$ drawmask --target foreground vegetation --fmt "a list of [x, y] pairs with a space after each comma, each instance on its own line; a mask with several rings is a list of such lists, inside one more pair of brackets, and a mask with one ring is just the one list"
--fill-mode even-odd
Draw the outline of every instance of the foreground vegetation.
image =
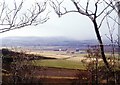
[[[89, 56], [85, 56], [86, 58], [87, 59], [83, 59], [80, 63], [80, 61], [71, 60], [74, 58], [81, 58], [77, 56], [72, 57], [71, 59], [69, 58], [57, 59], [59, 58], [50, 58], [43, 56], [40, 55], [26, 54], [22, 52], [14, 52], [7, 49], [3, 49], [2, 51], [3, 55], [3, 66], [2, 70], [3, 80], [3, 84], [8, 84], [10, 83], [15, 84], [30, 83], [28, 84], [33, 83], [47, 85], [53, 85], [54, 82], [54, 85], [58, 84], [65, 83], [65, 85], [82, 85], [85, 83], [89, 84], [98, 85], [98, 83], [102, 85], [103, 84], [116, 85], [120, 80], [119, 75], [120, 77], [120, 66], [119, 62], [114, 63], [114, 65], [112, 65], [112, 62], [114, 61], [110, 61], [111, 64], [110, 64], [113, 69], [113, 72], [111, 73], [107, 70], [103, 63], [103, 61], [100, 61], [96, 62], [96, 60], [95, 56], [93, 57]], [[118, 58], [115, 58], [115, 62], [116, 60]], [[89, 60], [89, 62], [86, 61]], [[109, 60], [109, 57], [108, 58]]]

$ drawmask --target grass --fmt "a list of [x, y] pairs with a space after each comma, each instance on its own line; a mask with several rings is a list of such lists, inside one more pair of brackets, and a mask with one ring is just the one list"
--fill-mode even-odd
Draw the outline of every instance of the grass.
[[113, 55], [112, 57], [110, 53], [106, 53], [106, 58], [116, 59], [120, 59], [120, 57], [116, 52], [116, 55], [115, 53], [113, 58]]
[[70, 80], [74, 79], [78, 79], [78, 77], [67, 77], [63, 76], [65, 77], [59, 76], [35, 76], [38, 78], [42, 78], [55, 79], [72, 79]]
[[50, 67], [63, 68], [72, 69], [76, 69], [85, 70], [86, 68], [83, 63], [79, 62], [72, 61], [68, 60], [60, 60], [58, 59], [54, 60], [34, 60], [29, 63], [35, 66], [41, 66]]

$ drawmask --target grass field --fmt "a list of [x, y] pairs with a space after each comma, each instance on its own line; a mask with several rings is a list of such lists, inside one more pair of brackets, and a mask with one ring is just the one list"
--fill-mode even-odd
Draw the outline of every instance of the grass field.
[[[86, 71], [87, 67], [88, 67], [92, 67], [90, 63], [90, 65], [88, 64], [93, 60], [89, 60], [92, 59], [94, 60], [96, 58], [90, 58], [84, 57], [88, 54], [87, 53], [81, 54], [77, 52], [73, 53], [64, 52], [60, 51], [61, 52], [55, 51], [40, 51], [38, 52], [34, 51], [36, 52], [31, 52], [29, 53], [25, 52], [26, 54], [20, 54], [16, 53], [15, 55], [7, 55], [10, 56], [16, 56], [18, 60], [19, 61], [13, 62], [10, 64], [4, 64], [4, 68], [1, 70], [5, 73], [2, 73], [3, 79], [4, 80], [3, 82], [7, 84], [7, 83], [12, 82], [14, 83], [14, 80], [18, 82], [32, 82], [34, 83], [39, 82], [43, 85], [50, 85], [45, 82], [51, 83], [51, 85], [53, 85], [52, 83], [54, 82], [55, 84], [54, 85], [61, 83], [68, 82], [68, 85], [72, 85], [73, 83], [77, 83], [79, 81], [80, 83], [89, 82], [95, 81], [96, 80], [91, 80], [91, 77], [96, 75], [93, 75], [97, 73], [95, 73], [95, 69], [91, 68], [89, 68]], [[106, 78], [106, 72], [104, 71], [104, 67], [102, 71], [99, 67], [98, 72], [97, 75], [100, 75], [97, 77], [101, 77], [99, 79], [100, 83], [102, 80], [106, 80], [103, 78]], [[120, 70], [119, 65], [120, 65], [120, 61], [118, 61], [118, 57], [116, 57], [114, 66], [116, 70], [117, 75], [116, 79], [119, 75], [118, 74]], [[99, 58], [98, 67], [105, 66], [104, 65], [102, 58]], [[112, 62], [114, 61], [110, 62], [110, 57], [109, 59], [110, 54], [106, 54], [107, 59], [109, 62], [110, 63], [114, 63]], [[114, 77], [110, 77], [111, 75], [108, 76], [108, 73], [107, 75], [111, 80], [111, 78], [114, 79]], [[11, 67], [12, 67], [9, 71], [8, 66]], [[73, 85], [79, 85], [84, 85], [82, 84], [75, 84]], [[41, 55], [45, 58], [40, 58], [41, 56]], [[91, 70], [93, 74], [90, 73]], [[90, 62], [86, 62], [87, 61], [90, 61]], [[29, 55], [26, 55], [27, 53]], [[113, 57], [112, 60], [114, 59]], [[85, 61], [84, 63], [83, 60]], [[95, 62], [94, 65], [95, 67]], [[99, 70], [100, 69], [101, 71], [99, 71]], [[47, 56], [47, 60], [46, 58]], [[34, 58], [35, 57], [37, 58]], [[24, 60], [21, 60], [22, 59]], [[90, 69], [90, 72], [89, 70]]]
[[86, 68], [83, 63], [74, 61], [66, 60], [54, 59], [56, 60], [51, 60], [47, 59], [49, 60], [34, 60], [29, 63], [35, 66], [41, 66], [50, 67], [63, 68], [72, 69], [76, 69], [85, 70]]

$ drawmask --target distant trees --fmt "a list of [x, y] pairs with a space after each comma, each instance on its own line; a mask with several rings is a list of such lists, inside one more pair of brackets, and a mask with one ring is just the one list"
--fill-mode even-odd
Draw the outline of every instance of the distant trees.
[[[99, 42], [100, 52], [102, 56], [102, 58], [105, 64], [108, 69], [108, 70], [112, 70], [111, 69], [108, 62], [107, 62], [105, 54], [104, 49], [103, 41], [101, 37], [100, 29], [107, 16], [111, 17], [110, 16], [110, 14], [113, 12], [117, 11], [116, 6], [115, 8], [116, 4], [114, 0], [71, 0], [71, 1], [73, 4], [75, 8], [76, 9], [72, 8], [74, 9], [68, 9], [62, 5], [64, 3], [65, 5], [64, 0], [60, 1], [61, 0], [57, 1], [59, 0], [50, 0], [50, 4], [55, 11], [58, 16], [61, 17], [61, 16], [66, 14], [69, 13], [73, 12], [74, 13], [78, 13], [82, 15], [86, 16], [90, 19], [93, 24], [94, 28], [97, 38], [98, 42]], [[81, 3], [84, 3], [82, 2], [86, 3], [86, 5]], [[115, 20], [112, 18], [115, 22], [117, 20]], [[66, 4], [68, 4], [67, 2]]]
[[[27, 7], [25, 3], [24, 5], [25, 1], [26, 0], [13, 0], [9, 1], [5, 0], [1, 0], [0, 3], [0, 33], [2, 33], [12, 30], [21, 28], [27, 26], [33, 25], [37, 25], [45, 22], [49, 19], [47, 15], [41, 18], [41, 14], [44, 13], [45, 9], [46, 9], [46, 5], [47, 1], [45, 0], [44, 1], [44, 2], [39, 3], [37, 2], [33, 3], [32, 7], [31, 5], [31, 9], [28, 5]], [[12, 2], [12, 4], [11, 4], [7, 2]], [[29, 0], [28, 1], [27, 3], [29, 3]]]

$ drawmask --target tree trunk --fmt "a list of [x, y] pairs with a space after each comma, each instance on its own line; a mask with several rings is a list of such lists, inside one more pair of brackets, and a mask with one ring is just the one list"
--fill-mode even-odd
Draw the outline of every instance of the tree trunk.
[[109, 71], [111, 71], [111, 68], [109, 67], [109, 63], [107, 62], [106, 57], [104, 51], [104, 47], [100, 34], [97, 24], [95, 19], [93, 20], [92, 21], [94, 25], [95, 32], [99, 43], [100, 48], [101, 52], [100, 50], [102, 57], [102, 58], [104, 62], [104, 63]]

